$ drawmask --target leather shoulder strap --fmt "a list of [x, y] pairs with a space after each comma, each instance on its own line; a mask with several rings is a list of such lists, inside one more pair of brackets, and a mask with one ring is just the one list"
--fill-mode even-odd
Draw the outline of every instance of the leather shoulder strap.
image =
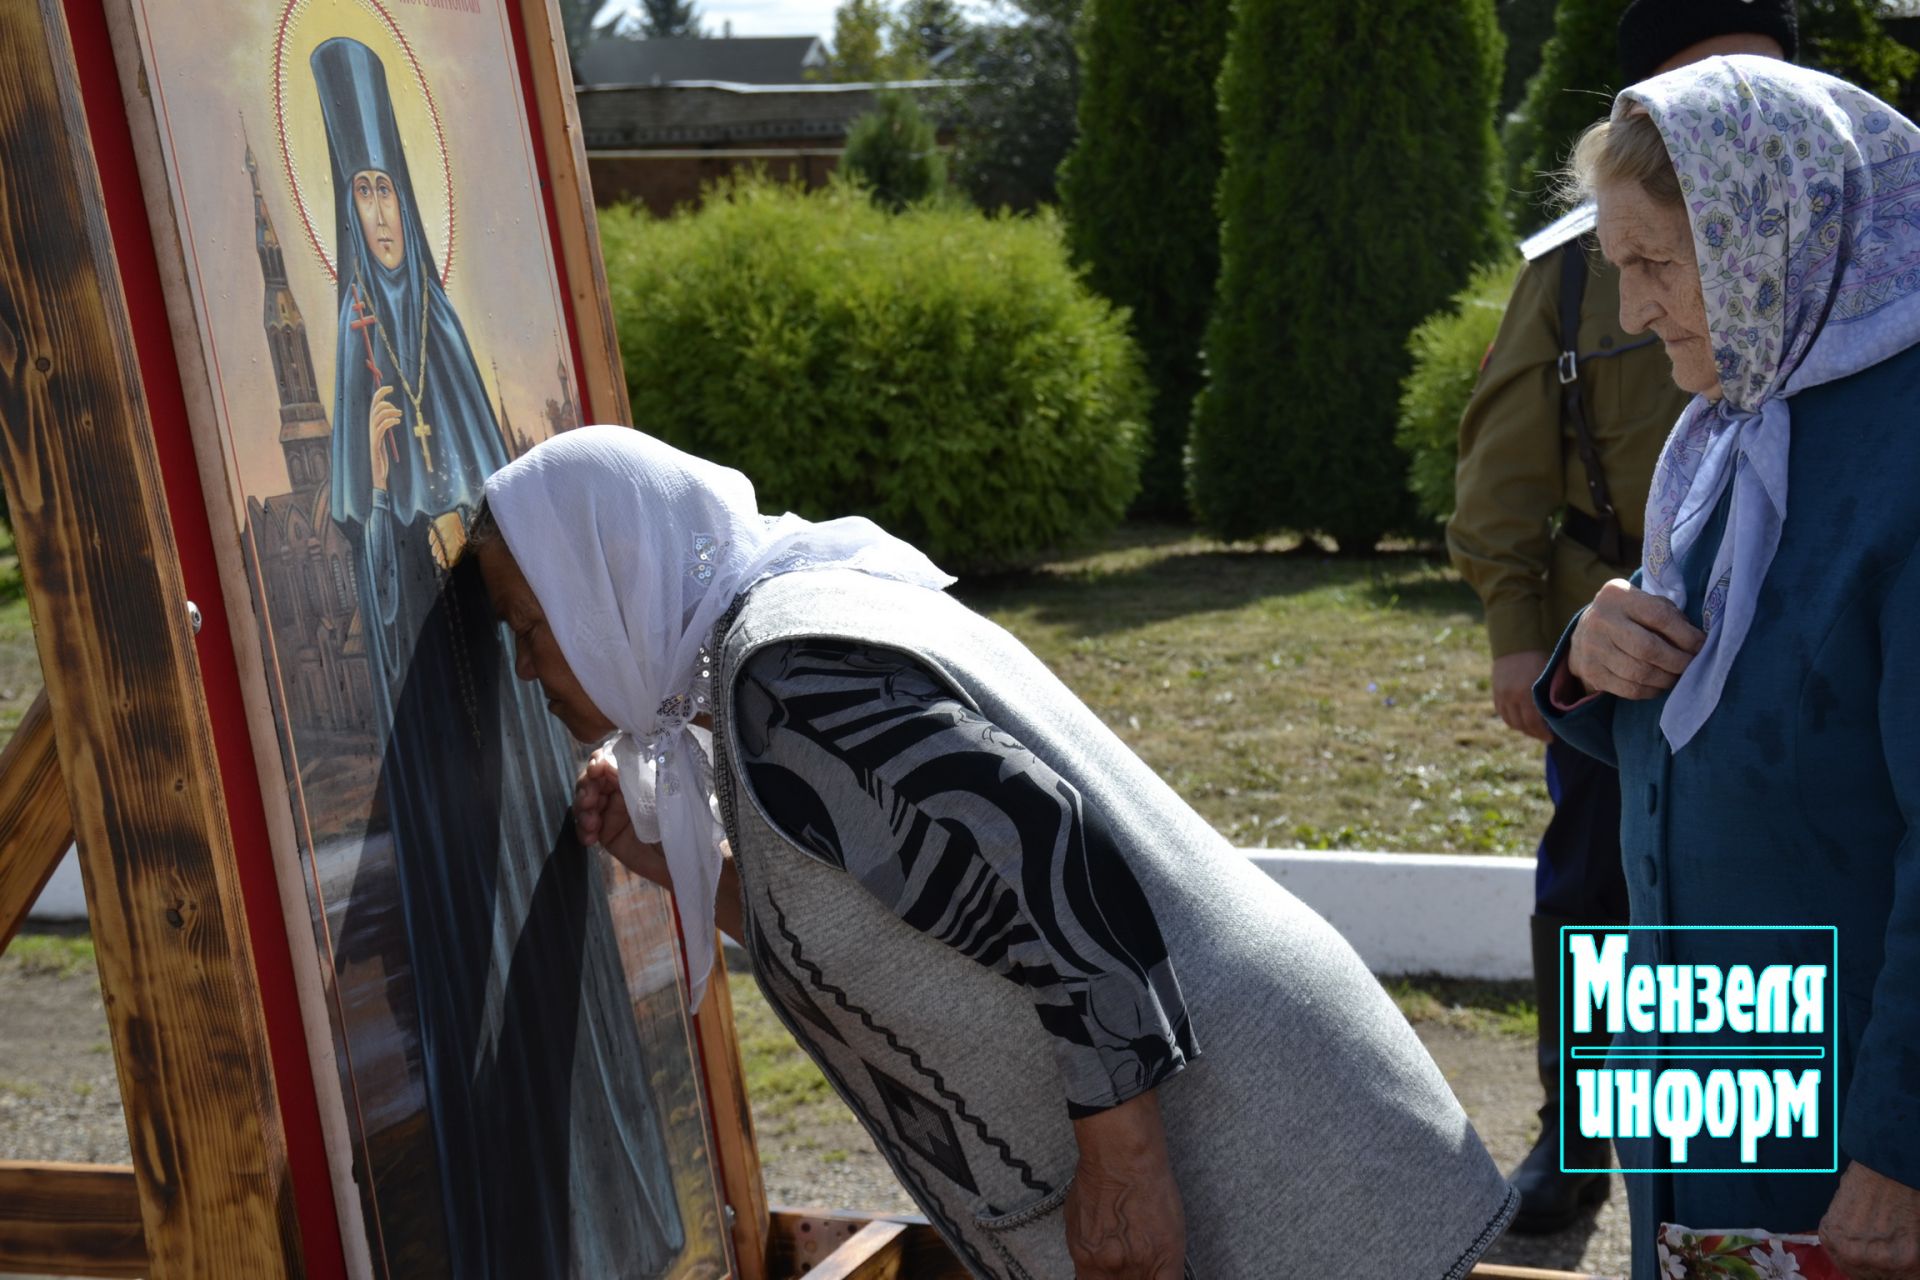
[[1601, 527], [1600, 546], [1594, 550], [1608, 564], [1619, 564], [1623, 550], [1623, 535], [1618, 513], [1613, 503], [1597, 445], [1589, 421], [1580, 370], [1579, 345], [1580, 317], [1590, 268], [1585, 250], [1578, 239], [1561, 248], [1558, 375], [1560, 380], [1563, 418], [1572, 426], [1591, 501]]

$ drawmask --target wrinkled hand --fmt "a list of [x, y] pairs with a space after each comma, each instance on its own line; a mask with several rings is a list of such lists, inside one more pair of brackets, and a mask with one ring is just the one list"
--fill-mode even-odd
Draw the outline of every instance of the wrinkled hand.
[[1855, 1162], [1848, 1166], [1818, 1231], [1825, 1249], [1849, 1280], [1920, 1280], [1920, 1192]]
[[1590, 691], [1636, 700], [1648, 699], [1673, 688], [1705, 641], [1705, 634], [1690, 623], [1682, 612], [1664, 598], [1636, 588], [1622, 578], [1605, 584], [1577, 623], [1569, 649], [1568, 670]]
[[619, 782], [619, 773], [610, 748], [602, 748], [594, 753], [583, 768], [576, 782], [573, 811], [576, 833], [583, 845], [600, 845], [635, 873], [664, 886], [670, 883], [662, 846], [641, 841], [634, 833]]
[[391, 383], [377, 388], [372, 397], [369, 412], [369, 438], [373, 488], [383, 490], [387, 488], [391, 461], [390, 448], [391, 431], [402, 421], [402, 410], [390, 400], [395, 388]]
[[1532, 687], [1546, 667], [1551, 655], [1542, 651], [1522, 651], [1493, 660], [1491, 682], [1495, 711], [1508, 727], [1542, 742], [1551, 742], [1553, 737], [1533, 700]]
[[1064, 1207], [1066, 1237], [1077, 1280], [1183, 1280], [1186, 1236], [1183, 1209], [1171, 1168], [1156, 1094], [1150, 1091], [1109, 1110], [1073, 1122], [1081, 1156]]

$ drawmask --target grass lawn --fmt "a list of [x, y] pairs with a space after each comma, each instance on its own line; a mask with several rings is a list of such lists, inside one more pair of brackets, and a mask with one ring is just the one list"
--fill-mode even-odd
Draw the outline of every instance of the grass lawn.
[[9, 737], [41, 689], [42, 683], [29, 610], [10, 533], [0, 526], [0, 743]]
[[0, 958], [0, 973], [12, 970], [31, 975], [73, 976], [92, 973], [95, 966], [94, 946], [89, 934], [62, 928], [55, 930], [37, 926], [16, 936]]
[[1119, 532], [1103, 550], [1018, 575], [961, 583], [956, 594], [1015, 633], [1218, 830], [1240, 845], [1530, 855], [1548, 814], [1539, 745], [1506, 729], [1491, 712], [1484, 630], [1478, 602], [1450, 568], [1418, 552], [1335, 558], [1288, 541], [1229, 547], [1177, 530], [1133, 527]]
[[[1449, 568], [1418, 552], [1335, 558], [1287, 541], [1229, 547], [1174, 529], [1130, 526], [1099, 550], [1025, 573], [964, 581], [955, 593], [1020, 637], [1219, 831], [1242, 846], [1529, 854], [1548, 815], [1538, 745], [1506, 730], [1491, 713], [1483, 632], [1477, 601]], [[41, 686], [30, 621], [9, 539], [0, 542], [0, 740], [10, 733]]]

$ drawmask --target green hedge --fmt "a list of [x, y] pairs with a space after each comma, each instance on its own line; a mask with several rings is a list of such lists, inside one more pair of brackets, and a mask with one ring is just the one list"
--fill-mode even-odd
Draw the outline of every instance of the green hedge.
[[1477, 269], [1467, 287], [1414, 330], [1407, 344], [1414, 366], [1402, 385], [1400, 420], [1395, 438], [1409, 460], [1408, 485], [1423, 515], [1443, 524], [1453, 513], [1459, 425], [1523, 263], [1517, 254], [1507, 260]]
[[1090, 293], [1071, 268], [1054, 218], [993, 218], [947, 203], [887, 214], [851, 185], [814, 192], [750, 180], [709, 190], [704, 207], [660, 221], [626, 208], [601, 212], [601, 230], [635, 423], [676, 445], [746, 471], [768, 511], [789, 509], [814, 518], [861, 513], [917, 544], [948, 569], [1002, 567], [1099, 534], [1116, 523], [1138, 488], [1147, 392], [1123, 314]]

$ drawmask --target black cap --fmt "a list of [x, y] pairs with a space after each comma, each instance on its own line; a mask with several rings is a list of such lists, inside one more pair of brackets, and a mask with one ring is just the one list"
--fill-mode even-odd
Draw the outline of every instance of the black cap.
[[1754, 34], [1771, 37], [1780, 44], [1787, 60], [1796, 57], [1798, 46], [1798, 28], [1794, 0], [1635, 0], [1624, 12], [1618, 27], [1619, 55], [1626, 83], [1636, 83], [1652, 76], [1658, 67], [1688, 47], [1716, 36]]

